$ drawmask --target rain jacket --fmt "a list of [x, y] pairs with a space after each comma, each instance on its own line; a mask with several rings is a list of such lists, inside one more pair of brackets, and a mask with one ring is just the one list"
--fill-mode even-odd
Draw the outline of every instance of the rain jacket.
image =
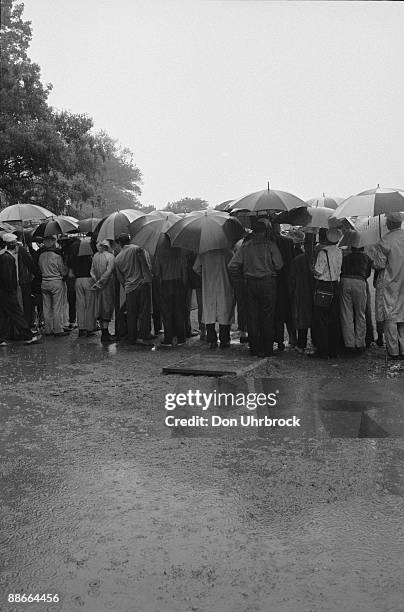
[[198, 255], [193, 268], [202, 278], [202, 294], [203, 308], [202, 321], [206, 324], [211, 324], [217, 322], [222, 325], [227, 325], [231, 324], [233, 320], [235, 300], [233, 288], [231, 283], [227, 266], [232, 256], [232, 251], [220, 249], [211, 251]]

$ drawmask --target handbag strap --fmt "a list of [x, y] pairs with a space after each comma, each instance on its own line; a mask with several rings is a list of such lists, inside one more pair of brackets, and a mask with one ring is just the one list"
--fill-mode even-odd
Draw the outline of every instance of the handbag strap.
[[330, 282], [332, 282], [332, 278], [331, 273], [330, 266], [328, 253], [326, 249], [324, 249], [322, 250], [326, 253], [328, 268], [329, 270]]

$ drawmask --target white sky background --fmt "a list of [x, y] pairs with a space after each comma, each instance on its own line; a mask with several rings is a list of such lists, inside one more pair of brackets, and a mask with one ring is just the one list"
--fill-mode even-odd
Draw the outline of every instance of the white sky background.
[[404, 186], [404, 2], [291, 2], [188, 0], [25, 0], [25, 18], [32, 21], [33, 40], [29, 56], [41, 66], [43, 82], [51, 82], [54, 87], [48, 102], [56, 108], [91, 115], [97, 129], [103, 129], [134, 152], [136, 164], [143, 173], [142, 204], [160, 206], [186, 196], [206, 198], [213, 205], [264, 188], [269, 178], [273, 188], [287, 190], [305, 199], [325, 192], [342, 197], [380, 185], [389, 187]]

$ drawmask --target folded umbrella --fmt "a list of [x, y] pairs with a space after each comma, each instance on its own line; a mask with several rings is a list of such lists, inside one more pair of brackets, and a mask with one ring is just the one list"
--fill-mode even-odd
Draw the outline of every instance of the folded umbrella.
[[188, 214], [172, 226], [167, 232], [173, 247], [178, 247], [199, 253], [204, 253], [208, 251], [219, 249], [230, 249], [245, 234], [244, 229], [239, 220], [222, 211], [208, 210], [203, 211], [196, 211]]
[[148, 251], [151, 256], [155, 255], [156, 248], [161, 235], [164, 233], [178, 221], [182, 218], [172, 212], [156, 211], [134, 221], [130, 225], [130, 234], [133, 239], [132, 242]]
[[334, 212], [333, 217], [338, 219], [355, 216], [376, 216], [384, 213], [404, 211], [404, 189], [382, 188], [378, 185], [377, 189], [371, 189], [349, 197], [342, 202]]

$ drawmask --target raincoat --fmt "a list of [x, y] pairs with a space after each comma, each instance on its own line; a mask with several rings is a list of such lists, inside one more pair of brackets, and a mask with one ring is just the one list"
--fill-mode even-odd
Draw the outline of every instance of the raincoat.
[[198, 255], [193, 267], [194, 271], [201, 275], [202, 279], [202, 298], [203, 306], [202, 321], [206, 324], [211, 324], [217, 322], [222, 325], [230, 325], [233, 321], [234, 309], [235, 301], [233, 288], [230, 280], [227, 266], [232, 256], [232, 251], [221, 249], [211, 251]]
[[115, 305], [115, 291], [114, 256], [111, 252], [106, 251], [104, 252], [98, 252], [94, 255], [90, 272], [91, 276], [98, 286], [96, 289], [96, 312], [97, 318], [106, 321], [111, 320]]
[[384, 268], [383, 285], [383, 305], [385, 320], [399, 323], [404, 321], [404, 229], [395, 229], [388, 232], [375, 247], [376, 253], [375, 259], [370, 255], [373, 259], [375, 268]]

